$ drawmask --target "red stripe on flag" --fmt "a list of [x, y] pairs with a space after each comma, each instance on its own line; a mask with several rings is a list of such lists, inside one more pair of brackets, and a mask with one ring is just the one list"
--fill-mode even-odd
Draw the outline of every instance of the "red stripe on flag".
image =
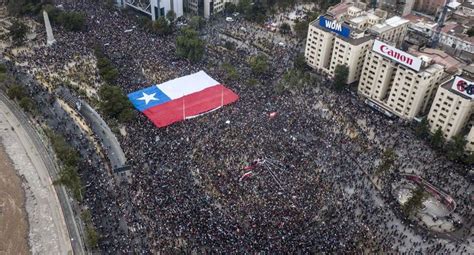
[[164, 127], [176, 122], [183, 120], [184, 118], [193, 116], [218, 108], [218, 107], [232, 103], [238, 100], [239, 96], [229, 89], [220, 84], [215, 86], [207, 88], [201, 91], [181, 97], [153, 107], [142, 112], [158, 127]]

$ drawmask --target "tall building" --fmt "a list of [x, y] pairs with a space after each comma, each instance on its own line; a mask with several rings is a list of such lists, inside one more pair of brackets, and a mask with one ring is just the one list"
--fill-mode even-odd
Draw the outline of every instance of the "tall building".
[[446, 4], [444, 3], [448, 0], [417, 0], [414, 7], [415, 10], [429, 15], [433, 15], [434, 16], [439, 11], [437, 10]]
[[226, 3], [232, 3], [237, 5], [239, 1], [240, 0], [188, 0], [185, 4], [187, 8], [188, 11], [192, 12], [207, 19], [214, 15], [223, 11]]
[[396, 14], [396, 15], [405, 16], [411, 13], [415, 5], [415, 0], [378, 0], [377, 3], [379, 7], [380, 8], [388, 11], [388, 12]]
[[437, 87], [444, 76], [444, 66], [432, 62], [431, 58], [425, 56], [417, 57], [400, 50], [387, 43], [375, 39], [372, 49], [367, 55], [364, 62], [363, 69], [358, 89], [359, 94], [369, 99], [383, 108], [404, 119], [410, 120], [416, 117], [421, 113], [427, 112]]
[[473, 124], [474, 120], [473, 116], [474, 110], [474, 75], [465, 70], [462, 74], [451, 79], [442, 84], [439, 88], [428, 115], [428, 119], [432, 133], [439, 129], [443, 132], [444, 136], [448, 140], [457, 135], [466, 135], [467, 145], [467, 149], [474, 152], [474, 131]]
[[161, 16], [165, 16], [170, 10], [175, 12], [177, 18], [183, 16], [183, 0], [116, 0], [117, 5], [120, 7], [130, 7], [141, 12], [150, 16], [152, 20], [156, 20]]
[[337, 65], [347, 65], [349, 72], [347, 83], [350, 84], [359, 80], [366, 53], [369, 51], [375, 36], [397, 43], [401, 42], [407, 30], [408, 22], [400, 17], [394, 17], [385, 21], [386, 13], [379, 10], [371, 11], [366, 11], [354, 5], [349, 5], [345, 2], [329, 9], [327, 14], [310, 23], [308, 33], [305, 51], [305, 59], [309, 66], [333, 76]]

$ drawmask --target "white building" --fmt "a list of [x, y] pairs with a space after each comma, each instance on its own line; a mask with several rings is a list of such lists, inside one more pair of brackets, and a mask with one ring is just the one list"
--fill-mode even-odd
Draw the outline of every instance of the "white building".
[[216, 14], [223, 12], [226, 3], [232, 3], [236, 5], [237, 5], [239, 1], [237, 0], [187, 0], [185, 4], [187, 8], [187, 10], [194, 13], [207, 19]]
[[400, 50], [386, 43], [376, 40], [373, 45], [372, 49], [366, 56], [358, 89], [358, 93], [398, 116], [405, 119], [410, 120], [427, 111], [433, 98], [437, 88], [444, 75], [444, 67], [435, 63], [429, 58], [425, 56], [417, 57]]
[[158, 19], [161, 16], [165, 16], [170, 10], [174, 11], [177, 17], [181, 17], [183, 14], [183, 0], [117, 0], [117, 5], [121, 7], [130, 7], [148, 15], [154, 20]]
[[366, 11], [354, 5], [350, 5], [346, 4], [341, 4], [329, 9], [328, 14], [321, 16], [316, 20], [309, 24], [308, 32], [305, 51], [305, 59], [309, 66], [328, 74], [329, 76], [333, 76], [337, 65], [346, 65], [349, 69], [347, 84], [351, 84], [359, 80], [366, 54], [370, 49], [374, 38], [380, 38], [398, 44], [402, 41], [407, 31], [408, 21], [396, 16], [386, 20], [386, 12], [379, 10], [374, 10]]

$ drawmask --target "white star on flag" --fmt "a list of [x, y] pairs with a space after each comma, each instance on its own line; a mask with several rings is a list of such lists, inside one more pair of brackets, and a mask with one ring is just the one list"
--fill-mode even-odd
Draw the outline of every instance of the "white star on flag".
[[143, 96], [142, 97], [137, 99], [138, 100], [144, 100], [146, 105], [151, 101], [153, 100], [157, 100], [158, 102], [158, 100], [159, 99], [155, 98], [155, 94], [157, 93], [147, 94], [143, 92], [142, 91]]

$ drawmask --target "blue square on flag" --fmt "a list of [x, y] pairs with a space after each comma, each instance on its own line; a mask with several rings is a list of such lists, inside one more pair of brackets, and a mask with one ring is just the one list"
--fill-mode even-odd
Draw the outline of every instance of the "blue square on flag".
[[152, 86], [144, 89], [128, 94], [128, 98], [132, 103], [138, 110], [143, 111], [149, 108], [157, 105], [162, 104], [171, 100], [168, 96], [161, 91], [156, 85]]

